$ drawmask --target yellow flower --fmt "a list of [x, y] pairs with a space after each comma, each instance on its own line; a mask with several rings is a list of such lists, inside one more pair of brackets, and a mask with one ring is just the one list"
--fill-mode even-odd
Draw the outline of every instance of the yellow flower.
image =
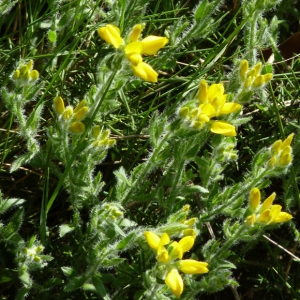
[[15, 80], [19, 80], [19, 82], [23, 82], [24, 85], [26, 81], [36, 81], [39, 77], [39, 73], [37, 70], [33, 70], [33, 61], [31, 60], [26, 64], [24, 64], [20, 66], [17, 70], [15, 70], [12, 76], [13, 79]]
[[91, 133], [93, 141], [92, 146], [95, 148], [108, 147], [112, 147], [116, 142], [116, 140], [114, 139], [109, 138], [110, 132], [110, 130], [104, 130], [98, 125], [97, 125], [92, 128], [92, 133]]
[[179, 269], [186, 274], [203, 274], [208, 272], [209, 271], [207, 267], [208, 265], [208, 263], [204, 262], [202, 262], [190, 259], [184, 259], [186, 260], [181, 260], [179, 264]]
[[211, 132], [218, 134], [220, 134], [228, 137], [231, 136], [236, 136], [236, 131], [234, 126], [226, 122], [222, 121], [214, 121], [212, 124], [211, 129], [210, 127]]
[[221, 84], [213, 84], [209, 87], [206, 81], [202, 79], [199, 85], [198, 100], [199, 104], [197, 108], [191, 109], [188, 107], [183, 107], [179, 109], [180, 116], [190, 122], [192, 127], [198, 129], [202, 128], [207, 122], [210, 126], [210, 131], [214, 133], [219, 134], [226, 136], [236, 136], [236, 131], [234, 126], [225, 121], [211, 120], [211, 119], [219, 116], [233, 113], [239, 111], [242, 107], [239, 103], [227, 102], [227, 94], [224, 94], [224, 86]]
[[249, 64], [247, 60], [242, 60], [240, 64], [240, 78], [241, 80], [244, 84], [244, 88], [248, 89], [252, 87], [254, 88], [258, 88], [269, 82], [273, 77], [272, 73], [263, 74], [265, 75], [260, 74], [262, 66], [262, 62], [258, 62], [253, 68], [249, 70]]
[[132, 69], [134, 74], [138, 77], [146, 81], [153, 82], [157, 82], [158, 73], [148, 64], [143, 62], [141, 62], [136, 66], [132, 65]]
[[81, 122], [74, 122], [69, 126], [69, 130], [73, 133], [75, 133], [79, 134], [83, 133], [85, 129], [85, 125]]
[[246, 219], [247, 224], [251, 226], [257, 223], [268, 225], [276, 223], [281, 223], [286, 222], [292, 219], [292, 215], [285, 212], [281, 212], [282, 207], [278, 204], [273, 205], [273, 202], [277, 194], [273, 193], [267, 198], [266, 198], [262, 204], [260, 202], [261, 198], [259, 188], [253, 188], [250, 192], [250, 205], [249, 205], [251, 213]]
[[148, 64], [143, 61], [142, 54], [152, 55], [156, 54], [158, 51], [168, 43], [168, 39], [164, 37], [156, 36], [151, 35], [139, 41], [140, 36], [144, 26], [143, 24], [138, 24], [134, 26], [131, 32], [126, 40], [129, 41], [126, 45], [120, 35], [120, 31], [118, 27], [109, 24], [104, 27], [99, 28], [98, 31], [99, 36], [104, 40], [115, 47], [117, 49], [121, 47], [121, 45], [125, 45], [123, 50], [127, 59], [128, 59], [131, 65], [134, 74], [138, 77], [146, 81], [153, 82], [157, 82], [158, 73]]
[[60, 119], [70, 132], [80, 134], [84, 132], [85, 128], [84, 124], [81, 122], [78, 122], [85, 117], [88, 111], [88, 106], [86, 106], [86, 100], [82, 100], [76, 107], [73, 111], [73, 106], [69, 106], [65, 107], [63, 99], [59, 96], [58, 96], [54, 98], [53, 102], [53, 106], [55, 111], [60, 117]]
[[156, 258], [158, 262], [166, 266], [167, 272], [165, 279], [165, 283], [169, 286], [172, 292], [176, 297], [180, 297], [183, 291], [184, 286], [182, 278], [177, 269], [186, 274], [203, 274], [208, 272], [207, 263], [189, 259], [182, 260], [183, 254], [188, 251], [194, 246], [195, 236], [186, 236], [179, 240], [179, 242], [175, 241], [171, 242], [169, 237], [167, 233], [165, 233], [160, 237], [156, 234], [152, 232], [146, 231], [144, 234], [146, 239], [149, 246], [156, 251]]
[[115, 48], [118, 49], [124, 42], [120, 35], [120, 29], [114, 25], [108, 24], [104, 27], [102, 27], [97, 30], [99, 36], [105, 41], [110, 44]]
[[266, 165], [270, 168], [279, 167], [285, 167], [289, 165], [291, 163], [292, 159], [292, 150], [291, 146], [290, 146], [294, 136], [292, 132], [284, 141], [280, 140], [275, 141], [270, 148], [270, 153], [272, 156]]
[[169, 271], [165, 279], [165, 283], [169, 286], [174, 295], [179, 298], [183, 291], [184, 286], [182, 278], [176, 268], [174, 268]]
[[58, 96], [54, 98], [54, 108], [57, 114], [61, 115], [65, 111], [65, 107], [63, 99], [59, 96]]

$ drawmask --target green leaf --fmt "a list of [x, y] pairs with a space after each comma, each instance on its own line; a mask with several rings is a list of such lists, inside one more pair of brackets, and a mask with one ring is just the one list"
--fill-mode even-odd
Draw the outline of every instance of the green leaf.
[[52, 30], [51, 29], [48, 33], [48, 38], [51, 43], [55, 43], [57, 39], [57, 36], [56, 31]]
[[197, 185], [191, 185], [189, 186], [188, 186], [182, 189], [182, 192], [185, 193], [210, 193], [208, 192], [210, 191], [205, 188], [201, 186]]
[[83, 277], [77, 277], [73, 279], [65, 286], [64, 291], [65, 292], [71, 292], [77, 289], [82, 287], [85, 282], [85, 278]]
[[28, 291], [29, 293], [30, 288], [26, 288], [25, 287], [21, 288], [18, 292], [17, 297], [16, 295], [16, 300], [22, 300], [26, 298]]
[[131, 184], [129, 180], [127, 179], [127, 175], [125, 170], [122, 166], [119, 170], [114, 172], [114, 174], [117, 178], [119, 183], [124, 183], [129, 187], [131, 187]]
[[26, 125], [26, 129], [29, 128], [34, 132], [32, 133], [36, 132], [37, 128], [38, 127], [41, 116], [42, 108], [43, 110], [43, 105], [39, 105], [32, 113], [27, 120]]
[[73, 231], [75, 229], [74, 227], [69, 225], [70, 224], [64, 224], [60, 226], [59, 227], [59, 236], [62, 237], [66, 234]]
[[132, 244], [135, 239], [136, 235], [136, 233], [135, 232], [131, 232], [131, 233], [119, 242], [116, 247], [117, 250], [124, 250], [124, 249], [127, 245]]
[[14, 206], [18, 206], [24, 203], [25, 201], [26, 200], [15, 198], [12, 198], [8, 199], [1, 199], [0, 202], [0, 214], [1, 214], [14, 207]]
[[207, 17], [211, 12], [211, 4], [209, 4], [207, 0], [204, 0], [198, 7], [196, 10], [194, 15], [196, 22], [199, 22]]
[[61, 269], [65, 276], [70, 277], [73, 273], [74, 269], [73, 271], [73, 268], [69, 267], [61, 267]]
[[23, 165], [30, 161], [30, 160], [34, 155], [34, 154], [29, 152], [27, 153], [26, 153], [18, 157], [12, 164], [12, 166], [10, 170], [11, 173], [18, 169]]
[[94, 276], [93, 279], [93, 283], [99, 295], [104, 298], [105, 297], [107, 296], [107, 293], [104, 285], [102, 281], [99, 276]]

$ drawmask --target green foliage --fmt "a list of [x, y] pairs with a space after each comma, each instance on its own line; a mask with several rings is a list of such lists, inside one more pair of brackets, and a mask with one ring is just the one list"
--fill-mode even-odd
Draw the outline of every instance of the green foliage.
[[[215, 298], [232, 298], [229, 286], [236, 297], [257, 286], [265, 291], [264, 298], [280, 289], [298, 298], [299, 260], [288, 261], [281, 251], [294, 247], [293, 241], [299, 242], [297, 215], [300, 207], [298, 182], [300, 149], [298, 96], [299, 90], [297, 62], [287, 70], [274, 74], [276, 68], [270, 64], [259, 64], [258, 55], [263, 48], [270, 47], [275, 51], [282, 21], [279, 14], [268, 19], [267, 12], [282, 8], [278, 0], [259, 0], [243, 1], [233, 10], [226, 1], [147, 1], [143, 0], [125, 1], [28, 1], [4, 1], [0, 3], [1, 47], [0, 69], [1, 125], [1, 142], [0, 215], [0, 279], [3, 299], [48, 298], [109, 299], [175, 299], [178, 291], [181, 299]], [[264, 190], [267, 196], [277, 191], [275, 203], [264, 204]], [[271, 248], [267, 235], [282, 244], [278, 249]], [[262, 191], [262, 199], [255, 198], [251, 193], [255, 187]], [[170, 278], [175, 287], [169, 284], [167, 279], [174, 268], [180, 273]], [[249, 274], [250, 264], [266, 260]], [[174, 279], [183, 280], [182, 291]], [[167, 233], [171, 242], [163, 239]], [[96, 34], [100, 27], [104, 32]], [[250, 279], [246, 286], [242, 281]]]

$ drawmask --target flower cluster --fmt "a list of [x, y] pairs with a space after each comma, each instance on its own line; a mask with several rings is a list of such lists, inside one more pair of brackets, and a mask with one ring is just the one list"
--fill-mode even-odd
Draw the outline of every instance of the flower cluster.
[[32, 246], [28, 248], [26, 247], [22, 249], [22, 253], [24, 256], [24, 260], [28, 263], [37, 263], [43, 265], [43, 261], [41, 257], [39, 256], [44, 249], [45, 248], [41, 245], [35, 246], [37, 245], [32, 245]]
[[73, 110], [72, 106], [69, 106], [65, 107], [63, 99], [59, 96], [58, 96], [54, 98], [54, 102], [53, 107], [56, 112], [60, 117], [63, 122], [68, 128], [70, 132], [79, 134], [83, 133], [85, 129], [85, 125], [81, 122], [79, 121], [81, 120], [85, 117], [88, 111], [88, 106], [86, 106], [86, 100], [82, 100], [77, 106], [74, 110]]
[[222, 135], [227, 136], [236, 136], [236, 131], [234, 126], [225, 121], [211, 120], [213, 118], [239, 111], [242, 107], [240, 104], [232, 102], [226, 102], [227, 98], [227, 94], [224, 94], [224, 88], [223, 84], [212, 84], [209, 88], [206, 81], [203, 78], [200, 83], [198, 98], [199, 105], [195, 108], [186, 106], [182, 107], [179, 111], [180, 116], [187, 120], [191, 125], [192, 127], [197, 129], [202, 128], [205, 124], [209, 124], [211, 132]]
[[267, 73], [263, 75], [261, 73], [260, 75], [262, 64], [261, 62], [258, 62], [253, 68], [249, 70], [249, 64], [247, 60], [242, 60], [240, 64], [240, 78], [241, 80], [244, 84], [244, 88], [248, 89], [253, 88], [258, 88], [269, 82], [273, 77], [273, 73]]
[[277, 194], [272, 193], [269, 197], [265, 199], [261, 205], [261, 196], [259, 188], [253, 188], [250, 192], [250, 203], [249, 207], [251, 214], [246, 219], [247, 224], [251, 226], [257, 223], [268, 225], [278, 223], [286, 222], [292, 219], [292, 215], [285, 212], [281, 212], [282, 206], [277, 204], [273, 205], [273, 202]]
[[182, 259], [184, 253], [190, 250], [194, 246], [195, 237], [191, 236], [186, 236], [182, 238], [179, 242], [175, 241], [171, 242], [168, 234], [164, 232], [160, 238], [157, 234], [147, 231], [144, 234], [148, 244], [151, 248], [155, 250], [156, 254], [156, 258], [159, 263], [165, 266], [166, 273], [165, 278], [165, 282], [170, 288], [173, 293], [176, 297], [180, 297], [183, 291], [184, 286], [182, 278], [178, 270], [186, 274], [203, 274], [209, 271], [207, 267], [209, 263], [194, 260], [190, 259]]
[[28, 81], [36, 81], [39, 77], [39, 73], [38, 71], [33, 69], [33, 61], [31, 60], [26, 64], [21, 65], [13, 74], [12, 77], [18, 84], [22, 85], [26, 85]]
[[289, 165], [291, 163], [292, 159], [292, 152], [291, 143], [294, 135], [292, 132], [283, 142], [282, 140], [278, 140], [274, 142], [270, 149], [271, 154], [272, 156], [270, 160], [268, 162], [268, 166], [269, 168], [280, 167], [285, 167]]
[[97, 125], [93, 127], [92, 132], [93, 141], [92, 146], [95, 148], [108, 147], [112, 147], [116, 142], [116, 140], [114, 139], [109, 138], [110, 132], [109, 130], [104, 130], [98, 125]]
[[100, 27], [97, 31], [100, 37], [115, 48], [117, 49], [121, 48], [124, 52], [126, 57], [129, 61], [131, 65], [133, 72], [137, 77], [141, 78], [146, 81], [153, 82], [157, 82], [158, 73], [148, 64], [143, 61], [142, 54], [153, 55], [155, 54], [163, 47], [168, 43], [168, 39], [164, 37], [156, 36], [151, 35], [139, 41], [140, 36], [144, 26], [140, 24], [135, 25], [125, 42], [122, 38], [120, 34], [120, 29], [114, 25], [108, 24], [104, 27]]

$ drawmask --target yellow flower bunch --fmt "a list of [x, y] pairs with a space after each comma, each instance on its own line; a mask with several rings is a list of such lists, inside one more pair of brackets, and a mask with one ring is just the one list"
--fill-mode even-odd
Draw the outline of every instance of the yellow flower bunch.
[[244, 83], [244, 87], [247, 88], [252, 88], [250, 87], [256, 88], [260, 87], [267, 83], [273, 78], [273, 74], [271, 73], [264, 74], [264, 75], [260, 74], [261, 70], [262, 64], [263, 63], [259, 62], [251, 69], [249, 69], [249, 64], [247, 60], [242, 60], [240, 64], [240, 78]]
[[226, 102], [227, 98], [227, 94], [224, 94], [224, 88], [223, 84], [212, 84], [209, 88], [206, 81], [203, 78], [200, 83], [198, 98], [199, 104], [197, 108], [191, 109], [188, 107], [183, 107], [179, 110], [179, 114], [189, 122], [190, 122], [192, 127], [197, 129], [201, 128], [206, 124], [210, 124], [210, 131], [214, 133], [219, 134], [226, 136], [236, 136], [236, 131], [234, 126], [225, 121], [211, 120], [211, 119], [222, 115], [226, 115], [235, 112], [239, 111], [242, 107], [240, 104], [231, 102]]
[[120, 34], [120, 29], [114, 25], [108, 24], [104, 27], [100, 27], [97, 31], [99, 36], [105, 41], [110, 44], [117, 49], [121, 48], [124, 52], [126, 57], [129, 61], [131, 65], [133, 72], [137, 77], [141, 78], [146, 81], [153, 82], [157, 82], [158, 73], [148, 64], [143, 61], [142, 54], [153, 55], [155, 54], [163, 47], [168, 43], [168, 39], [165, 37], [155, 36], [151, 35], [139, 41], [140, 36], [142, 31], [144, 27], [143, 24], [139, 24], [135, 25], [127, 39], [127, 43], [123, 40]]
[[261, 194], [259, 188], [253, 188], [250, 192], [250, 201], [249, 207], [251, 214], [246, 219], [247, 224], [251, 226], [257, 223], [268, 225], [276, 223], [281, 223], [286, 222], [292, 219], [292, 215], [285, 212], [281, 212], [282, 206], [275, 204], [273, 206], [273, 202], [277, 194], [272, 193], [269, 197], [265, 199], [261, 205]]
[[147, 231], [144, 234], [148, 244], [151, 248], [155, 250], [156, 254], [156, 258], [158, 262], [166, 267], [166, 271], [165, 282], [170, 288], [172, 292], [176, 297], [180, 297], [183, 291], [184, 286], [182, 277], [179, 273], [179, 270], [186, 274], [203, 274], [209, 271], [207, 267], [209, 263], [194, 260], [190, 259], [182, 259], [184, 253], [190, 250], [194, 246], [195, 237], [191, 236], [187, 236], [182, 238], [179, 242], [175, 241], [171, 242], [168, 234], [164, 232], [160, 238], [157, 234]]
[[37, 70], [33, 70], [33, 61], [31, 60], [26, 64], [24, 64], [19, 67], [13, 74], [12, 77], [14, 80], [23, 81], [34, 81], [38, 79], [39, 77], [39, 73]]
[[79, 134], [83, 133], [85, 129], [85, 125], [81, 122], [79, 121], [81, 120], [85, 117], [88, 111], [88, 106], [86, 106], [86, 100], [82, 100], [76, 107], [73, 111], [72, 106], [69, 106], [65, 107], [63, 99], [59, 96], [58, 96], [54, 98], [54, 100], [53, 107], [56, 112], [67, 125], [70, 132]]
[[294, 135], [292, 132], [283, 142], [282, 140], [278, 140], [274, 142], [270, 149], [272, 157], [271, 158], [268, 162], [268, 166], [269, 168], [278, 167], [285, 167], [289, 165], [291, 163], [292, 159], [292, 152], [291, 143]]
[[116, 142], [116, 140], [114, 139], [109, 138], [110, 132], [109, 130], [104, 130], [98, 125], [97, 125], [92, 128], [92, 136], [94, 140], [92, 144], [93, 148], [109, 147], [113, 146]]

